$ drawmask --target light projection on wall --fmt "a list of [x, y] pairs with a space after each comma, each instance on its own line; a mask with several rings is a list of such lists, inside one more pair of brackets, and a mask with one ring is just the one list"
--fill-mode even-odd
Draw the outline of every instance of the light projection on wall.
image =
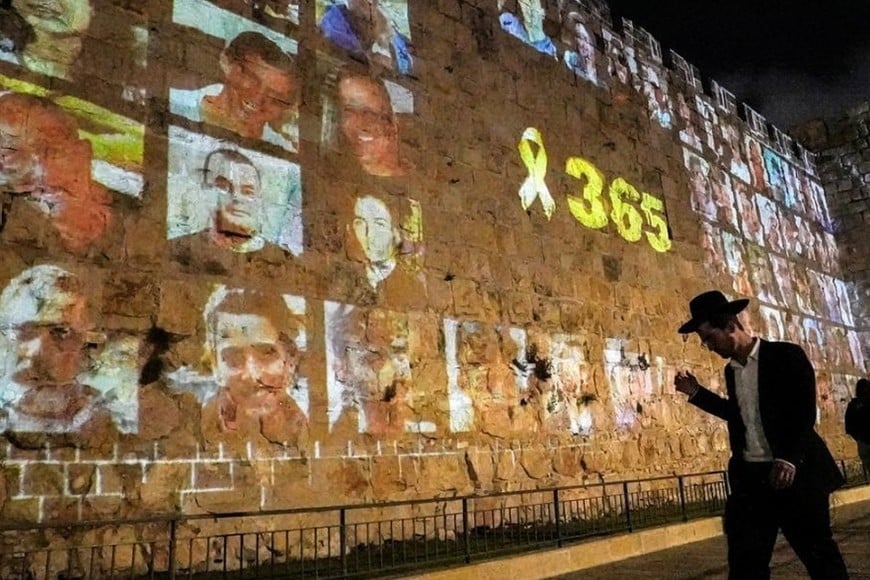
[[[568, 209], [580, 224], [591, 229], [602, 229], [610, 223], [622, 238], [629, 242], [637, 242], [644, 238], [653, 249], [659, 252], [667, 252], [671, 246], [664, 204], [662, 200], [648, 193], [640, 191], [621, 177], [614, 178], [604, 195], [605, 178], [599, 169], [589, 161], [580, 157], [570, 157], [566, 162], [565, 173], [583, 183], [580, 195], [567, 194]], [[529, 173], [518, 192], [523, 210], [527, 209], [539, 198], [548, 220], [555, 209], [555, 202], [545, 181], [548, 163], [548, 157], [540, 131], [532, 127], [525, 130], [518, 144], [519, 157]]]
[[142, 193], [143, 129], [142, 125], [75, 97], [53, 93], [39, 87], [0, 75], [0, 87], [14, 92], [0, 93], [0, 143], [4, 160], [0, 168], [0, 189], [22, 200], [27, 207], [16, 218], [31, 220], [36, 228], [41, 221], [48, 221], [62, 245], [69, 251], [83, 253], [98, 245], [115, 219], [113, 213], [114, 193], [136, 197]]
[[450, 431], [455, 432], [474, 431], [499, 436], [503, 436], [521, 427], [520, 399], [527, 389], [526, 332], [520, 328], [496, 326], [470, 321], [461, 321], [445, 318], [443, 322], [450, 419]]
[[91, 293], [81, 277], [58, 266], [45, 264], [29, 268], [8, 281], [0, 294], [0, 431], [52, 433], [81, 433], [86, 436], [96, 430], [112, 427], [123, 434], [137, 431], [138, 411], [138, 376], [139, 338], [127, 336], [107, 336], [96, 329], [87, 300]]
[[170, 389], [193, 394], [202, 405], [202, 424], [206, 437], [220, 439], [237, 438], [244, 440], [260, 436], [276, 444], [294, 444], [306, 433], [310, 406], [308, 380], [299, 370], [307, 349], [306, 303], [303, 297], [216, 285], [204, 308], [203, 315], [205, 334], [200, 365], [183, 366], [168, 375]]
[[610, 395], [615, 414], [615, 421], [618, 429], [627, 429], [640, 425], [650, 413], [644, 411], [644, 406], [655, 395], [662, 394], [664, 386], [664, 360], [660, 357], [651, 357], [644, 353], [633, 352], [626, 349], [628, 341], [618, 338], [608, 338], [605, 343], [604, 358], [604, 367], [610, 390]]
[[409, 22], [407, 0], [316, 0], [316, 19], [318, 28], [325, 39], [355, 59], [373, 66], [393, 70], [402, 75], [412, 75], [414, 65]]
[[[118, 26], [118, 22], [129, 22], [138, 18], [109, 2], [101, 0], [67, 0], [55, 1], [13, 0], [0, 4], [0, 62], [21, 66], [32, 72], [66, 80], [81, 80], [87, 75], [97, 73], [101, 79], [109, 79], [125, 86], [122, 93], [116, 96], [144, 105], [145, 90], [139, 85], [147, 63], [148, 30], [143, 21], [126, 26]], [[114, 58], [111, 68], [107, 67], [104, 53], [112, 50]]]
[[[349, 257], [364, 264], [366, 280], [373, 290], [385, 285], [395, 287], [398, 291], [421, 293], [425, 281], [421, 269], [424, 252], [423, 241], [422, 211], [419, 202], [408, 199], [401, 202], [408, 207], [407, 215], [401, 216], [398, 211], [392, 211], [385, 200], [374, 196], [362, 196], [355, 201], [353, 222], [349, 225], [350, 235]], [[396, 205], [396, 201], [390, 201], [390, 205]]]
[[672, 114], [672, 107], [668, 93], [668, 85], [664, 76], [665, 72], [659, 66], [655, 66], [645, 63], [641, 66], [642, 82], [642, 90], [647, 99], [648, 108], [651, 120], [659, 124], [662, 128], [670, 129], [673, 123]]
[[595, 40], [588, 26], [579, 2], [571, 0], [563, 4], [560, 14], [561, 18], [560, 40], [563, 47], [562, 59], [566, 66], [576, 75], [594, 84], [598, 84], [597, 62]]
[[451, 432], [478, 432], [501, 437], [520, 432], [569, 433], [575, 435], [590, 435], [594, 428], [592, 406], [598, 398], [591, 386], [592, 367], [587, 361], [588, 345], [584, 337], [559, 333], [552, 335], [543, 332], [470, 321], [460, 321], [447, 318], [443, 322], [450, 421]]
[[554, 44], [544, 31], [545, 12], [540, 0], [498, 0], [499, 20], [500, 25], [503, 30], [539, 51], [552, 57], [556, 57], [556, 48]]
[[326, 301], [324, 305], [325, 314], [328, 415], [330, 431], [357, 432], [380, 436], [397, 436], [404, 433], [435, 433], [439, 427], [436, 421], [443, 403], [437, 403], [439, 392], [431, 389], [432, 380], [428, 375], [432, 366], [427, 361], [438, 353], [427, 352], [427, 346], [437, 345], [437, 324], [428, 315], [366, 308]]
[[296, 68], [297, 42], [203, 0], [175, 1], [173, 9], [173, 21], [177, 24], [195, 29], [224, 41], [225, 46], [219, 57], [220, 78], [209, 78], [206, 85], [190, 88], [177, 86], [170, 88], [170, 111], [187, 119], [226, 129], [246, 138], [262, 140], [292, 152], [298, 149], [298, 108], [299, 85]]
[[625, 86], [631, 82], [636, 90], [640, 90], [638, 67], [634, 48], [625, 44], [623, 40], [619, 35], [605, 27], [602, 27], [602, 37], [605, 43], [608, 67], [608, 71], [611, 77], [616, 79]]
[[188, 260], [196, 254], [205, 259], [222, 250], [238, 253], [265, 252], [275, 248], [299, 256], [302, 252], [302, 227], [300, 170], [297, 164], [238, 147], [201, 134], [170, 125], [167, 194], [167, 238], [174, 242], [173, 254], [186, 256]]
[[343, 151], [353, 156], [362, 170], [369, 174], [381, 177], [395, 177], [407, 173], [400, 157], [399, 117], [413, 113], [414, 107], [412, 92], [391, 80], [374, 78], [364, 74], [356, 73], [325, 57], [321, 57], [320, 64], [329, 70], [325, 73], [324, 91], [322, 96], [323, 116], [321, 141], [325, 145], [324, 151]]
[[592, 366], [587, 360], [588, 344], [584, 336], [557, 333], [551, 336], [541, 332], [529, 332], [524, 360], [526, 389], [521, 403], [537, 415], [540, 430], [547, 433], [570, 433], [574, 435], [592, 435], [594, 427], [592, 405], [597, 399], [597, 394], [592, 387]]

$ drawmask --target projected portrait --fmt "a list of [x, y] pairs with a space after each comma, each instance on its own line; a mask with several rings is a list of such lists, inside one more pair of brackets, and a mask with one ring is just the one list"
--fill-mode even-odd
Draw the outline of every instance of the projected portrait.
[[170, 125], [167, 195], [167, 238], [173, 241], [172, 253], [188, 262], [198, 256], [205, 261], [219, 259], [221, 251], [240, 254], [255, 252], [265, 252], [278, 258], [286, 251], [297, 257], [302, 251], [301, 188], [298, 165], [226, 143]]
[[755, 195], [755, 202], [761, 221], [764, 237], [765, 244], [769, 250], [779, 252], [784, 252], [785, 247], [781, 223], [781, 212], [777, 205], [770, 199], [759, 194]]
[[436, 431], [435, 410], [424, 402], [429, 398], [427, 393], [415, 391], [412, 373], [414, 369], [421, 369], [420, 361], [422, 354], [418, 345], [425, 341], [420, 338], [426, 331], [421, 318], [405, 313], [376, 309], [367, 309], [328, 301], [324, 303], [325, 315], [327, 383], [329, 427], [331, 432], [365, 433], [381, 436], [396, 436], [406, 433], [432, 433]]
[[298, 101], [299, 85], [296, 75], [296, 42], [263, 26], [256, 24], [201, 0], [174, 3], [173, 18], [175, 23], [188, 26], [224, 40], [226, 44], [219, 57], [220, 77], [213, 82], [194, 89], [175, 87], [170, 89], [170, 111], [191, 120], [226, 129], [246, 138], [262, 140], [292, 152], [298, 150]]
[[374, 176], [391, 177], [403, 175], [405, 171], [400, 160], [399, 149], [399, 115], [413, 112], [413, 97], [407, 89], [389, 81], [375, 79], [365, 75], [360, 75], [345, 71], [336, 71], [337, 78], [330, 78], [323, 84], [328, 90], [323, 96], [323, 131], [322, 140], [328, 150], [345, 152], [354, 157], [363, 171]]
[[561, 16], [562, 20], [562, 27], [560, 33], [560, 40], [565, 49], [562, 55], [563, 62], [575, 75], [597, 85], [596, 52], [594, 39], [585, 23], [585, 19], [579, 9], [579, 5], [574, 2], [563, 8]]
[[449, 404], [450, 426], [452, 432], [464, 432], [473, 431], [498, 436], [504, 436], [514, 431], [530, 428], [529, 417], [522, 409], [521, 396], [527, 387], [526, 335], [522, 329], [499, 327], [477, 322], [443, 319]]
[[748, 162], [750, 173], [750, 182], [754, 189], [759, 190], [764, 190], [767, 185], [765, 175], [765, 167], [761, 144], [756, 140], [750, 136], [746, 136], [745, 140]]
[[817, 368], [821, 368], [825, 366], [825, 348], [823, 335], [819, 322], [811, 318], [803, 318], [803, 339], [807, 348], [807, 356]]
[[169, 375], [170, 387], [178, 391], [192, 393], [202, 405], [202, 427], [206, 437], [244, 441], [261, 436], [270, 442], [283, 445], [294, 444], [307, 433], [309, 394], [307, 379], [299, 374], [299, 366], [307, 347], [305, 315], [307, 307], [303, 298], [256, 290], [231, 289], [219, 284], [210, 296], [203, 311], [205, 335], [201, 367], [181, 367]]
[[688, 171], [689, 185], [689, 193], [691, 206], [694, 211], [713, 221], [717, 221], [717, 207], [713, 200], [714, 190], [711, 167], [706, 160], [688, 149], [684, 148], [684, 164]]
[[138, 341], [109, 341], [99, 356], [87, 342], [88, 335], [95, 327], [86, 304], [88, 292], [82, 280], [73, 273], [53, 265], [38, 265], [24, 271], [9, 281], [0, 295], [0, 402], [0, 430], [52, 433], [88, 432], [93, 429], [115, 427], [124, 432], [136, 431], [136, 394]]
[[634, 48], [626, 45], [620, 36], [616, 33], [606, 28], [602, 28], [602, 36], [604, 40], [606, 49], [608, 68], [608, 72], [611, 78], [615, 78], [622, 84], [627, 85], [631, 81], [635, 89], [639, 89], [639, 83], [634, 82], [638, 77], [638, 67], [636, 58]]
[[855, 320], [851, 308], [850, 293], [846, 281], [835, 277], [834, 282], [839, 303], [842, 322], [848, 326], [855, 326]]
[[782, 311], [765, 305], [759, 305], [759, 312], [765, 324], [766, 334], [765, 339], [773, 341], [786, 340]]
[[737, 178], [744, 183], [749, 183], [751, 179], [749, 165], [744, 156], [741, 140], [741, 136], [740, 131], [736, 125], [730, 122], [721, 121], [719, 127], [721, 132], [722, 140], [720, 148], [723, 162], [733, 176]]
[[498, 0], [498, 8], [500, 13], [499, 20], [501, 29], [539, 51], [552, 57], [556, 57], [556, 48], [554, 44], [544, 31], [544, 22], [546, 14], [541, 0]]
[[[582, 337], [563, 334], [548, 335], [542, 332], [529, 332], [526, 337], [525, 356], [513, 362], [520, 374], [525, 380], [525, 387], [520, 389], [520, 405], [531, 414], [533, 429], [546, 433], [570, 433], [574, 435], [591, 435], [595, 425], [593, 409], [598, 397], [592, 385], [592, 367], [586, 360], [588, 346]], [[514, 330], [519, 338], [523, 335]]]
[[758, 209], [755, 203], [755, 196], [750, 192], [745, 184], [738, 180], [733, 180], [732, 185], [734, 190], [737, 212], [740, 224], [740, 232], [747, 241], [759, 245], [764, 245], [764, 233]]
[[[95, 75], [112, 85], [121, 85], [121, 91], [116, 96], [137, 104], [144, 104], [146, 96], [141, 77], [147, 65], [148, 29], [144, 18], [104, 0], [4, 0], [0, 5], [0, 60], [23, 67], [31, 72], [67, 80], [76, 80]], [[112, 60], [104, 58], [106, 51], [112, 51]]]
[[92, 179], [93, 148], [91, 142], [81, 138], [76, 120], [49, 100], [23, 94], [5, 93], [0, 98], [0, 189], [25, 200], [27, 220], [34, 222], [47, 219], [63, 246], [69, 251], [84, 252], [104, 235], [112, 219], [111, 196], [103, 186]]
[[789, 207], [794, 207], [794, 199], [789, 190], [789, 183], [786, 173], [787, 165], [779, 155], [770, 149], [763, 147], [763, 155], [765, 167], [766, 180], [771, 190], [774, 199], [786, 204]]
[[384, 68], [397, 71], [400, 75], [410, 75], [413, 71], [413, 53], [408, 16], [407, 0], [316, 0], [317, 25], [324, 38], [357, 60]]
[[754, 295], [744, 257], [745, 251], [742, 239], [728, 231], [722, 231], [722, 237], [728, 271], [732, 278], [732, 283], [734, 291], [741, 296], [750, 296]]
[[854, 368], [862, 372], [866, 372], [867, 369], [865, 360], [861, 346], [859, 336], [857, 332], [852, 330], [847, 330], [846, 333], [847, 341], [849, 345], [849, 351]]
[[793, 257], [804, 257], [806, 251], [803, 244], [804, 240], [801, 231], [803, 228], [803, 219], [799, 216], [790, 211], [784, 210], [782, 214], [781, 228], [786, 252]]
[[736, 206], [734, 192], [732, 188], [732, 183], [738, 180], [732, 180], [731, 176], [720, 169], [713, 167], [712, 172], [715, 177], [711, 184], [712, 200], [716, 213], [716, 220], [720, 223], [737, 227]]
[[676, 109], [681, 127], [679, 133], [681, 142], [691, 148], [697, 151], [701, 151], [702, 145], [695, 118], [695, 114], [691, 108], [682, 92], [677, 92], [676, 99], [677, 105]]
[[659, 124], [662, 128], [669, 129], [672, 125], [672, 116], [670, 99], [668, 95], [668, 86], [663, 73], [658, 68], [648, 64], [644, 64], [641, 68], [643, 80], [643, 92], [647, 99], [647, 101], [650, 119]]
[[840, 308], [839, 300], [834, 279], [830, 276], [812, 269], [807, 269], [807, 273], [811, 284], [813, 287], [813, 296], [819, 306], [818, 309], [824, 318], [839, 323], [843, 323], [842, 312]]
[[820, 183], [810, 180], [810, 188], [814, 219], [826, 229], [830, 229], [831, 225], [831, 220], [826, 195], [824, 189]]
[[605, 342], [604, 359], [604, 368], [610, 390], [610, 394], [617, 429], [625, 430], [640, 426], [646, 421], [644, 407], [654, 395], [663, 393], [664, 377], [664, 365], [662, 357], [653, 357], [645, 353], [632, 352], [626, 349], [627, 340], [609, 337]]
[[90, 24], [92, 15], [92, 7], [90, 0], [12, 0], [8, 4], [4, 2], [0, 12], [0, 60], [22, 65], [34, 72], [66, 79], [72, 78], [71, 70], [82, 49], [82, 36]]
[[712, 276], [718, 276], [723, 273], [726, 260], [720, 229], [708, 223], [701, 223], [701, 244], [704, 254], [704, 263], [706, 271]]
[[717, 132], [716, 128], [719, 123], [719, 117], [713, 104], [707, 96], [703, 94], [695, 94], [695, 104], [701, 120], [701, 124], [706, 145], [717, 157], [721, 157], [720, 145], [717, 138]]
[[413, 200], [390, 201], [394, 207], [406, 207], [405, 215], [390, 208], [384, 200], [371, 196], [364, 196], [355, 200], [353, 221], [348, 227], [348, 257], [364, 265], [365, 277], [370, 287], [375, 290], [381, 289], [388, 293], [399, 292], [423, 292], [421, 285], [425, 282], [420, 271], [423, 255], [422, 213], [419, 203]]
[[792, 275], [791, 271], [791, 263], [781, 256], [774, 254], [768, 254], [774, 278], [777, 282], [780, 295], [782, 300], [781, 304], [789, 308], [796, 308], [797, 306], [791, 280]]
[[759, 301], [777, 305], [782, 305], [778, 290], [778, 281], [774, 278], [772, 269], [765, 250], [753, 244], [746, 245], [751, 282], [755, 291], [755, 295]]

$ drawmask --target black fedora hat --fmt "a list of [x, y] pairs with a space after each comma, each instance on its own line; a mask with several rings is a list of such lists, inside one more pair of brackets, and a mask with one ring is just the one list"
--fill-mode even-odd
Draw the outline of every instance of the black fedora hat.
[[749, 299], [741, 299], [730, 301], [719, 290], [713, 290], [697, 295], [691, 300], [689, 304], [691, 319], [680, 326], [678, 333], [685, 334], [693, 332], [703, 323], [707, 322], [713, 317], [724, 314], [736, 314], [745, 309], [749, 302]]

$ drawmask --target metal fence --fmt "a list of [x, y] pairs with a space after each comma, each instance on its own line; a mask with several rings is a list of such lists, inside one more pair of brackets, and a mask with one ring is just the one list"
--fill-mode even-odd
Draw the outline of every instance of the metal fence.
[[[7, 527], [0, 528], [0, 578], [11, 580], [70, 580], [100, 578], [218, 579], [227, 578], [365, 578], [462, 563], [565, 544], [587, 538], [722, 514], [729, 486], [724, 471], [695, 474], [463, 497], [278, 511], [164, 517], [123, 521]], [[843, 461], [840, 466], [852, 486], [870, 483], [858, 460]]]

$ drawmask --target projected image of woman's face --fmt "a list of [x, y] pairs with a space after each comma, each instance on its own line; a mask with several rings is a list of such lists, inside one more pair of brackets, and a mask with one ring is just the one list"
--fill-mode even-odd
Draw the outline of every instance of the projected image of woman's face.
[[355, 205], [355, 215], [353, 225], [353, 231], [364, 252], [367, 259], [373, 263], [384, 262], [394, 258], [396, 250], [397, 238], [392, 222], [392, 218], [386, 206], [382, 201], [370, 196], [358, 199]]

